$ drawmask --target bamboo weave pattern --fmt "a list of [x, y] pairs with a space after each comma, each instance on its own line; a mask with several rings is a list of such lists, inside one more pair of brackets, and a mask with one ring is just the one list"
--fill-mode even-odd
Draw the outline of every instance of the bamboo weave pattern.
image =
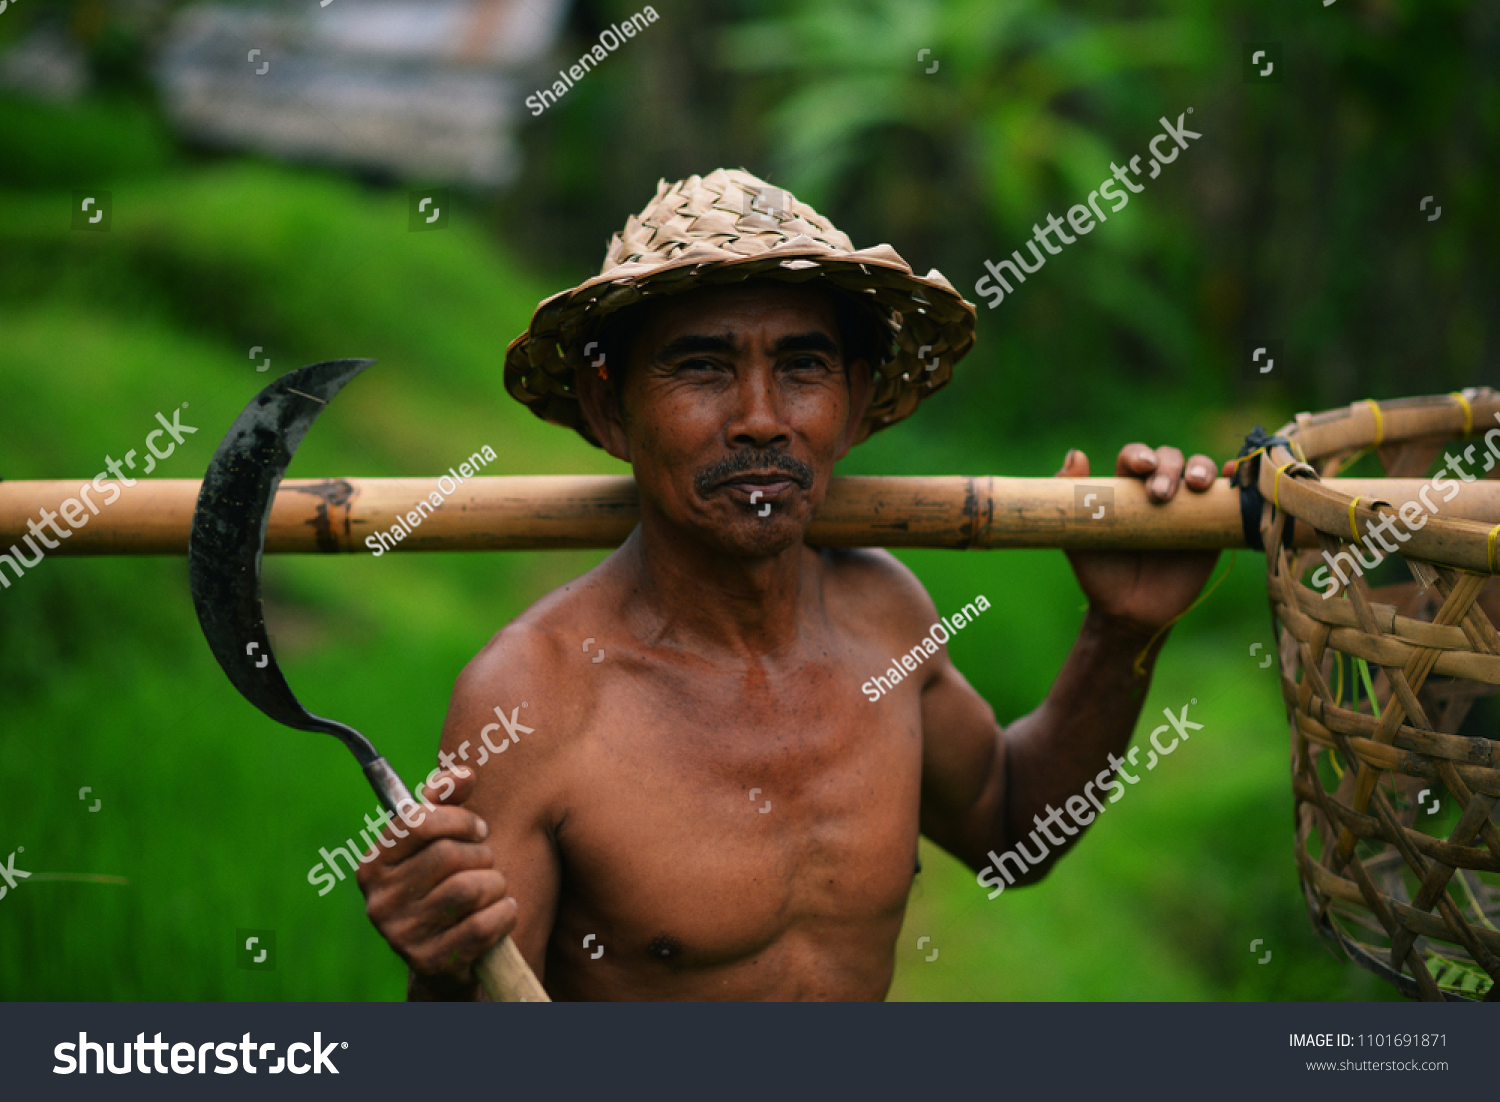
[[[1475, 702], [1500, 690], [1500, 587], [1495, 584], [1490, 523], [1444, 519], [1440, 510], [1370, 574], [1404, 576], [1377, 588], [1353, 572], [1330, 598], [1302, 582], [1303, 575], [1366, 537], [1384, 502], [1352, 500], [1324, 481], [1373, 448], [1389, 477], [1424, 477], [1449, 441], [1486, 432], [1500, 450], [1500, 397], [1485, 389], [1456, 395], [1382, 403], [1366, 402], [1316, 417], [1303, 414], [1279, 432], [1292, 446], [1270, 448], [1260, 469], [1270, 606], [1279, 631], [1280, 683], [1289, 718], [1297, 859], [1308, 910], [1316, 927], [1358, 961], [1411, 995], [1429, 1000], [1500, 999], [1500, 835], [1494, 810], [1500, 798], [1500, 743], [1493, 732], [1465, 722]], [[1321, 550], [1297, 551], [1284, 543], [1290, 517], [1317, 530]], [[1486, 445], [1478, 440], [1469, 452], [1477, 478]], [[1376, 701], [1360, 691], [1367, 672]], [[1487, 477], [1500, 476], [1492, 458]]]

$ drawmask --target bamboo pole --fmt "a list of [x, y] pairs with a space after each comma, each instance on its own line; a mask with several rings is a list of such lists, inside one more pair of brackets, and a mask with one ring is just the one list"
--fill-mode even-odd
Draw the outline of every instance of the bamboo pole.
[[[832, 479], [823, 509], [807, 530], [808, 544], [837, 547], [1194, 549], [1244, 547], [1237, 490], [1222, 478], [1203, 494], [1183, 489], [1165, 506], [1149, 501], [1141, 480], [1122, 478], [1014, 478], [996, 476], [842, 477]], [[421, 516], [394, 548], [401, 551], [605, 548], [618, 545], [638, 521], [638, 499], [630, 476], [513, 476], [468, 478], [429, 515]], [[47, 555], [185, 554], [200, 483], [194, 480], [139, 480], [110, 499], [85, 482], [95, 514], [79, 503], [54, 522], [67, 538], [40, 524], [43, 508], [57, 514], [80, 495], [79, 481], [0, 481], [0, 555], [28, 534], [31, 520], [57, 545]], [[434, 478], [285, 480], [273, 504], [265, 545], [266, 552], [371, 553], [364, 540], [376, 531], [387, 531], [439, 487]], [[1398, 507], [1415, 498], [1423, 479], [1331, 479], [1326, 485]], [[1443, 513], [1456, 519], [1500, 518], [1500, 482], [1473, 482]], [[1315, 546], [1309, 525], [1298, 525], [1299, 546]], [[1100, 493], [1084, 508], [1085, 494]]]

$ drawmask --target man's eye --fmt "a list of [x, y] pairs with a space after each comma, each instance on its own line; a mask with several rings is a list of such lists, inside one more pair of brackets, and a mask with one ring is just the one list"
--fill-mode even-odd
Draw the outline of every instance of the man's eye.
[[826, 371], [831, 369], [831, 365], [824, 359], [813, 355], [805, 355], [795, 357], [786, 363], [789, 370], [800, 371]]

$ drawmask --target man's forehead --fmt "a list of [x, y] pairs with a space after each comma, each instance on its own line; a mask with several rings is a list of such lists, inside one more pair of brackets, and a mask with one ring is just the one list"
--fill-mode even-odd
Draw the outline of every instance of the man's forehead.
[[828, 291], [817, 286], [797, 286], [766, 282], [700, 289], [658, 300], [644, 327], [656, 340], [668, 340], [688, 332], [705, 335], [744, 337], [752, 327], [774, 330], [823, 331], [836, 338], [838, 334], [837, 317]]

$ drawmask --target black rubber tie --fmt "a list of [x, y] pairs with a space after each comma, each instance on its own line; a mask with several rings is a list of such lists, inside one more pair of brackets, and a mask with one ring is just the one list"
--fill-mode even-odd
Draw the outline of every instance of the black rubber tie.
[[[1283, 436], [1268, 434], [1261, 425], [1256, 425], [1246, 438], [1237, 458], [1252, 456], [1248, 461], [1237, 466], [1236, 472], [1240, 493], [1240, 507], [1243, 535], [1247, 548], [1262, 552], [1266, 551], [1260, 529], [1260, 519], [1266, 502], [1258, 487], [1260, 464], [1267, 448], [1278, 444], [1291, 450], [1291, 442]], [[1283, 543], [1292, 545], [1295, 518], [1288, 516]]]

